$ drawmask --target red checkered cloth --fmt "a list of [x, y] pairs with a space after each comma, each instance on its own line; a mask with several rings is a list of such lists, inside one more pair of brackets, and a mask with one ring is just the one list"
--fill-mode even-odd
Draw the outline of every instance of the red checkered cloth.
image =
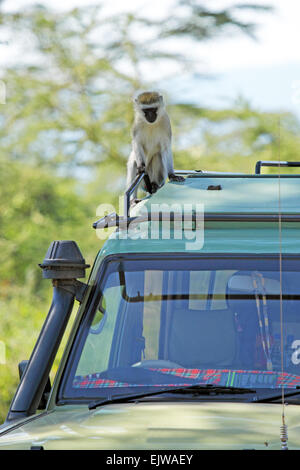
[[[216, 369], [196, 369], [178, 368], [174, 369], [162, 368], [157, 369], [151, 368], [150, 370], [164, 374], [172, 375], [195, 381], [199, 384], [212, 384], [224, 386], [244, 387], [277, 388], [284, 386], [286, 388], [294, 388], [300, 385], [300, 376], [272, 371], [242, 370]], [[174, 383], [158, 383], [154, 385], [145, 383], [138, 384], [123, 382], [101, 378], [101, 373], [96, 373], [83, 376], [76, 376], [73, 382], [73, 387], [78, 388], [85, 388], [144, 387], [151, 387], [155, 386], [162, 387], [174, 387], [187, 386], [192, 384], [192, 382]]]

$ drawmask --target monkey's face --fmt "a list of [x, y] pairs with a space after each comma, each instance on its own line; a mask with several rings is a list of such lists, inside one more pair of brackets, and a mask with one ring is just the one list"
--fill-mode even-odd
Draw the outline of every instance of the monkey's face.
[[141, 94], [136, 98], [134, 100], [135, 112], [142, 120], [148, 124], [153, 124], [160, 120], [164, 112], [164, 104], [163, 97], [156, 92], [146, 92]]
[[143, 112], [146, 120], [150, 123], [154, 123], [157, 119], [157, 114], [158, 108], [156, 107], [152, 107], [144, 109], [143, 108]]

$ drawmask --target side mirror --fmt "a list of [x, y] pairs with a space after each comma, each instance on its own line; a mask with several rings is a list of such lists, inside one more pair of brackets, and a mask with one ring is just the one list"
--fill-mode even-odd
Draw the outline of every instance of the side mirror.
[[[40, 401], [39, 405], [37, 409], [39, 410], [43, 410], [47, 407], [46, 406], [51, 389], [51, 384], [50, 379], [48, 376], [47, 382]], [[24, 373], [26, 368], [29, 361], [27, 360], [22, 360], [18, 365], [19, 377], [21, 381], [21, 379]]]

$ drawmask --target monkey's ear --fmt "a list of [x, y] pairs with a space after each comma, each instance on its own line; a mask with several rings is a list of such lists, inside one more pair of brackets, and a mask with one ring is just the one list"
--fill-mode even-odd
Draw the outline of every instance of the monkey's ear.
[[140, 91], [135, 91], [135, 92], [132, 97], [132, 102], [136, 104], [137, 103], [139, 102], [139, 97], [141, 93]]

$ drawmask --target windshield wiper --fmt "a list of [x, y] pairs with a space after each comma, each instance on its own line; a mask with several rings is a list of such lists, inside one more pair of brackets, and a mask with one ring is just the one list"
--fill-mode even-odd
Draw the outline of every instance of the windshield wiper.
[[93, 401], [89, 403], [88, 408], [91, 410], [101, 406], [113, 403], [122, 403], [147, 397], [158, 395], [165, 393], [175, 393], [202, 394], [206, 395], [213, 394], [235, 394], [252, 393], [256, 393], [256, 390], [252, 389], [235, 387], [229, 386], [229, 387], [217, 385], [208, 384], [200, 385], [194, 384], [196, 385], [192, 385], [170, 388], [164, 388], [157, 391], [147, 392], [142, 393], [138, 394], [129, 394], [118, 397], [111, 397], [101, 400]]
[[[251, 402], [260, 403], [265, 403], [274, 401], [278, 400], [282, 398], [282, 391], [280, 394], [267, 396], [262, 398], [258, 398], [258, 400], [255, 396]], [[288, 392], [284, 392], [284, 399], [286, 398], [300, 394], [300, 388], [298, 385], [295, 390]]]

